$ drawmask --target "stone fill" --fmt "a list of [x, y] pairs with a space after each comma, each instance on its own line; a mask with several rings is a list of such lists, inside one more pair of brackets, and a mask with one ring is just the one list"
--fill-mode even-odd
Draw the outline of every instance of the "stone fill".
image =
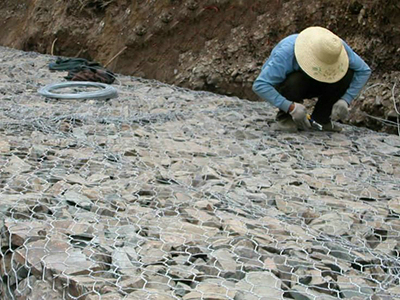
[[285, 133], [272, 130], [275, 110], [266, 104], [202, 92], [196, 92], [134, 77], [118, 76], [116, 82], [119, 98], [108, 100], [68, 100], [46, 99], [37, 94], [37, 89], [47, 84], [61, 81], [66, 74], [49, 72], [47, 66], [54, 58], [0, 47], [0, 218], [1, 222], [0, 299], [186, 299], [306, 299], [400, 299], [399, 281], [400, 221], [400, 138], [396, 136], [344, 125], [342, 133], [309, 132]]

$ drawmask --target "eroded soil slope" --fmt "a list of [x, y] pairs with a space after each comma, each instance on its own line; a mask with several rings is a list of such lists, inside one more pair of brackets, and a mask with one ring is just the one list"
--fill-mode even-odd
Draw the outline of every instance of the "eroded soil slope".
[[[212, 0], [206, 1], [154, 0], [52, 0], [20, 1], [4, 0], [0, 6], [0, 12], [4, 19], [0, 37], [0, 44], [19, 49], [63, 56], [77, 56], [99, 61], [119, 73], [155, 79], [181, 86], [237, 96], [253, 100], [258, 100], [251, 90], [251, 86], [263, 62], [275, 44], [285, 36], [311, 25], [319, 25], [329, 28], [347, 41], [373, 68], [374, 74], [370, 83], [380, 83], [364, 95], [362, 102], [355, 102], [350, 122], [354, 124], [391, 131], [397, 118], [393, 103], [396, 97], [400, 55], [400, 10], [398, 2], [393, 0], [382, 2], [377, 0], [363, 1], [302, 1]], [[384, 122], [367, 116], [366, 113], [387, 120]]]

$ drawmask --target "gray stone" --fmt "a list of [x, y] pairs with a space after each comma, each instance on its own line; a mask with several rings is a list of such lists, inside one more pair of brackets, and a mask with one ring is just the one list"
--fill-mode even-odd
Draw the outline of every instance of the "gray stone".
[[344, 234], [349, 233], [351, 227], [354, 221], [349, 215], [336, 213], [328, 213], [314, 220], [310, 223], [310, 227], [316, 230], [321, 231], [327, 234], [339, 235], [339, 236]]
[[149, 241], [139, 247], [137, 251], [139, 256], [139, 263], [147, 265], [156, 264], [164, 262], [168, 258], [168, 254], [167, 249], [163, 249], [164, 244], [161, 242], [155, 242]]
[[121, 274], [129, 276], [136, 275], [138, 274], [138, 266], [141, 266], [138, 262], [138, 258], [137, 254], [135, 250], [127, 247], [123, 247], [121, 248], [117, 248], [113, 251], [112, 256], [112, 264], [115, 269], [115, 272], [121, 273]]
[[236, 289], [242, 291], [247, 291], [260, 298], [268, 296], [272, 299], [281, 299], [283, 296], [283, 290], [281, 289], [282, 281], [270, 272], [251, 272], [246, 274], [245, 278], [240, 281], [236, 284]]
[[211, 264], [221, 271], [228, 272], [236, 272], [237, 264], [235, 259], [231, 252], [226, 249], [220, 249], [215, 251], [214, 251], [210, 254], [213, 259], [211, 262]]
[[9, 153], [10, 151], [10, 144], [5, 140], [1, 139], [0, 142], [0, 153]]
[[375, 248], [375, 250], [385, 254], [388, 255], [394, 254], [393, 253], [393, 252], [398, 243], [399, 242], [395, 239], [388, 239], [378, 244]]
[[113, 233], [113, 237], [115, 236], [116, 239], [121, 239], [130, 244], [131, 245], [135, 245], [139, 243], [144, 238], [139, 235], [136, 233], [140, 230], [137, 226], [133, 225], [122, 225], [124, 226], [119, 226], [112, 229], [111, 232]]
[[[237, 291], [236, 296], [235, 294], [234, 300], [256, 300], [260, 299], [259, 297], [250, 292], [242, 291]], [[263, 299], [262, 297], [261, 299]]]
[[21, 159], [17, 156], [13, 155], [6, 166], [3, 169], [3, 171], [11, 174], [18, 174], [27, 172], [31, 170], [32, 166], [28, 163]]
[[361, 297], [364, 299], [369, 297], [373, 295], [374, 293], [373, 289], [368, 285], [366, 281], [361, 278], [357, 277], [352, 277], [350, 282], [348, 278], [347, 278], [343, 276], [338, 276], [337, 283], [339, 287], [342, 294], [347, 298], [357, 297]]
[[118, 280], [111, 278], [104, 278], [93, 276], [68, 276], [62, 275], [55, 279], [55, 287], [64, 295], [68, 295], [72, 298], [77, 298], [83, 296], [81, 295], [97, 294], [97, 295], [101, 294], [105, 291], [111, 286], [115, 286]]
[[296, 285], [289, 292], [292, 297], [296, 300], [311, 300], [315, 299], [322, 300], [330, 300], [339, 299], [336, 297], [334, 297], [326, 294], [320, 293], [315, 290], [298, 285]]
[[18, 300], [26, 299], [30, 299], [27, 297], [31, 294], [37, 280], [35, 276], [31, 276], [27, 277], [18, 283], [18, 285], [15, 291], [15, 296], [16, 296]]
[[180, 297], [183, 297], [190, 292], [191, 292], [192, 289], [187, 285], [180, 282], [178, 282], [174, 290], [175, 294]]
[[174, 300], [176, 299], [170, 291], [164, 291], [151, 288], [147, 288], [144, 290], [136, 291], [128, 295], [125, 299], [128, 300], [141, 300], [145, 299], [154, 300]]
[[66, 202], [73, 205], [77, 205], [76, 206], [90, 211], [93, 205], [93, 203], [89, 198], [82, 194], [73, 190], [70, 190], [66, 192], [63, 197]]
[[396, 197], [398, 198], [391, 199], [388, 203], [388, 206], [391, 211], [399, 215], [400, 215], [400, 197]]
[[40, 160], [45, 158], [49, 148], [39, 144], [34, 144], [30, 149], [29, 154], [30, 158], [36, 160]]
[[215, 283], [209, 282], [203, 282], [199, 284], [198, 284], [195, 290], [187, 294], [182, 298], [186, 300], [195, 299], [211, 299], [222, 300], [231, 299], [235, 297], [236, 291], [233, 289], [228, 288], [222, 284]]
[[175, 281], [188, 281], [192, 280], [198, 276], [203, 274], [193, 266], [181, 265], [173, 265], [169, 267], [167, 271], [168, 275], [169, 275], [174, 278]]
[[188, 208], [183, 210], [183, 211], [185, 215], [189, 221], [195, 224], [199, 224], [201, 225], [214, 227], [219, 228], [220, 224], [219, 220], [214, 216], [204, 211], [196, 209]]
[[[47, 299], [62, 300], [64, 299], [61, 293], [55, 290], [51, 284], [45, 281], [37, 280], [33, 283], [31, 293], [28, 294], [28, 299], [36, 300], [37, 299]], [[22, 300], [23, 298], [25, 296], [22, 296]]]
[[84, 299], [87, 300], [117, 300], [121, 299], [121, 294], [117, 292], [109, 292], [111, 293], [101, 294], [102, 295], [94, 294], [90, 294]]
[[164, 291], [169, 291], [174, 288], [176, 283], [175, 282], [171, 277], [167, 275], [157, 274], [151, 274], [147, 276], [145, 286], [146, 289], [153, 289], [161, 292]]
[[392, 287], [387, 290], [388, 292], [394, 295], [400, 295], [400, 287], [398, 286], [394, 287]]
[[227, 219], [229, 220], [224, 220], [223, 225], [225, 231], [229, 232], [233, 235], [245, 235], [248, 231], [247, 227], [246, 226], [242, 221], [235, 219]]
[[10, 238], [11, 244], [15, 246], [22, 246], [27, 242], [31, 242], [39, 240], [45, 239], [47, 232], [52, 228], [49, 224], [42, 222], [34, 222], [36, 221], [28, 222], [22, 222], [12, 221], [11, 219], [7, 219], [4, 224], [8, 234]]
[[40, 276], [44, 271], [48, 270], [55, 274], [74, 275], [86, 275], [102, 268], [95, 262], [90, 261], [82, 252], [74, 248], [66, 242], [61, 240], [54, 239], [48, 241], [44, 240], [28, 243], [24, 248], [20, 248], [14, 253], [13, 260], [30, 268], [33, 275]]
[[129, 275], [126, 279], [119, 282], [118, 284], [124, 292], [128, 293], [132, 293], [133, 292], [141, 289], [146, 285], [147, 279], [145, 276], [139, 276]]

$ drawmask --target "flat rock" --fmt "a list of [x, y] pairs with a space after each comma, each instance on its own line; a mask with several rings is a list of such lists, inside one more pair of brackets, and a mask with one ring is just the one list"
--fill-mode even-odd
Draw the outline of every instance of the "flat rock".
[[146, 284], [147, 280], [148, 279], [144, 276], [134, 276], [130, 275], [127, 279], [120, 281], [118, 284], [124, 292], [129, 293], [143, 289]]
[[55, 274], [78, 275], [88, 274], [102, 268], [97, 264], [89, 260], [82, 252], [77, 249], [72, 248], [72, 246], [65, 241], [53, 239], [54, 240], [41, 240], [29, 243], [24, 247], [17, 250], [13, 258], [18, 263], [28, 266], [31, 270], [32, 274], [39, 275], [44, 271], [49, 270]]
[[40, 222], [18, 222], [7, 219], [4, 224], [9, 236], [10, 236], [11, 244], [15, 246], [21, 246], [25, 244], [25, 242], [32, 242], [38, 240], [44, 239], [47, 233], [51, 228], [48, 223]]
[[[64, 299], [61, 293], [55, 290], [51, 284], [45, 281], [37, 280], [33, 280], [28, 291], [24, 288], [25, 284], [22, 285], [23, 290], [21, 290], [22, 294], [21, 295], [21, 299], [24, 299], [24, 297], [27, 297], [27, 299], [47, 299], [62, 300]], [[26, 295], [25, 292], [29, 292]]]
[[353, 223], [352, 218], [348, 215], [341, 214], [337, 213], [328, 213], [314, 220], [310, 223], [310, 227], [316, 230], [321, 231], [328, 234], [338, 235], [342, 235], [349, 232], [350, 228]]
[[163, 291], [154, 289], [146, 288], [146, 290], [144, 290], [136, 291], [130, 294], [126, 297], [123, 299], [130, 300], [141, 300], [145, 299], [154, 300], [175, 300], [176, 298], [170, 293]]
[[66, 202], [76, 206], [90, 211], [93, 205], [93, 202], [86, 196], [78, 192], [71, 190], [70, 190], [66, 192], [63, 197]]
[[214, 251], [210, 254], [213, 259], [211, 262], [215, 267], [222, 271], [229, 272], [236, 272], [237, 264], [232, 253], [226, 249], [221, 249]]
[[221, 284], [204, 282], [205, 283], [202, 283], [198, 284], [195, 290], [187, 294], [182, 298], [186, 300], [195, 299], [217, 299], [215, 300], [221, 299], [219, 300], [231, 299], [235, 297], [236, 291], [230, 289]]
[[173, 265], [171, 266], [170, 266], [167, 272], [172, 277], [177, 281], [190, 281], [197, 277], [198, 276], [203, 274], [193, 266], [181, 265]]
[[148, 289], [152, 289], [160, 291], [165, 291], [165, 292], [173, 290], [176, 284], [175, 282], [170, 276], [156, 273], [157, 274], [148, 274], [146, 278], [145, 288]]
[[149, 241], [142, 245], [138, 248], [138, 252], [139, 262], [142, 264], [148, 265], [160, 263], [164, 262], [168, 257], [168, 254], [167, 249], [163, 249], [164, 244], [160, 242], [153, 242]]
[[135, 250], [127, 247], [123, 247], [121, 248], [117, 248], [113, 251], [112, 256], [112, 264], [114, 268], [115, 266], [115, 272], [121, 273], [121, 274], [129, 276], [136, 275], [138, 274], [138, 266], [141, 264], [138, 264], [138, 256]]
[[336, 297], [334, 297], [326, 294], [320, 293], [315, 290], [298, 285], [295, 285], [289, 293], [295, 300], [323, 300], [330, 300], [339, 299]]
[[17, 156], [13, 155], [6, 166], [3, 168], [4, 172], [10, 173], [13, 174], [18, 174], [27, 172], [31, 170], [32, 166], [28, 163], [23, 160]]
[[57, 286], [55, 287], [63, 293], [71, 296], [76, 298], [82, 295], [99, 294], [108, 288], [116, 285], [117, 280], [113, 278], [104, 278], [92, 276], [66, 276], [63, 273], [56, 282]]
[[366, 281], [361, 278], [353, 277], [350, 282], [347, 278], [343, 276], [339, 276], [337, 282], [341, 292], [347, 298], [357, 297], [361, 297], [364, 299], [369, 297], [374, 294], [374, 292], [372, 288], [368, 285]]
[[240, 281], [236, 284], [236, 290], [246, 291], [250, 292], [260, 298], [265, 297], [268, 295], [269, 299], [282, 299], [284, 291], [281, 288], [282, 283], [281, 280], [271, 273], [269, 272], [250, 272], [246, 274], [245, 278]]

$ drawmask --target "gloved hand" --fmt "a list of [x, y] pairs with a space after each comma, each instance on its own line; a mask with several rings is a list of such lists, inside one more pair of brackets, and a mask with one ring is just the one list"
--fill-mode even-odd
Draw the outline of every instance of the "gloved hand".
[[288, 112], [292, 117], [293, 120], [297, 126], [298, 127], [305, 130], [311, 128], [311, 125], [308, 119], [307, 118], [307, 112], [305, 106], [304, 106], [301, 104], [297, 103], [293, 103], [295, 108]]
[[340, 99], [333, 105], [331, 115], [331, 119], [336, 121], [337, 120], [342, 120], [346, 119], [349, 113], [348, 104], [345, 100], [341, 99]]

